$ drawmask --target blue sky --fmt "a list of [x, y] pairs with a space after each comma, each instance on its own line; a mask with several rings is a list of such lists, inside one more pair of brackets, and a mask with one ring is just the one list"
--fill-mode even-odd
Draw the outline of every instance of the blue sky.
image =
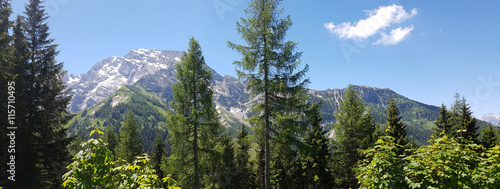
[[[500, 2], [491, 0], [474, 2], [470, 1], [375, 1], [371, 0], [342, 2], [326, 0], [307, 1], [303, 0], [289, 1], [281, 3], [286, 15], [290, 15], [293, 23], [287, 38], [298, 43], [298, 51], [303, 52], [302, 61], [310, 65], [310, 89], [344, 88], [349, 84], [364, 85], [381, 88], [390, 88], [403, 95], [421, 102], [438, 106], [442, 104], [451, 105], [455, 91], [466, 97], [474, 110], [477, 118], [487, 113], [500, 114], [500, 10]], [[227, 41], [243, 43], [236, 31], [235, 22], [245, 16], [243, 11], [247, 6], [249, 0], [188, 0], [184, 1], [170, 0], [131, 1], [127, 0], [50, 0], [46, 2], [50, 16], [49, 22], [51, 37], [55, 38], [60, 50], [58, 61], [65, 62], [65, 69], [72, 74], [86, 73], [97, 61], [110, 56], [122, 56], [132, 49], [138, 48], [168, 50], [185, 50], [188, 45], [188, 38], [193, 35], [201, 44], [207, 64], [223, 75], [235, 75], [233, 61], [241, 58], [237, 53], [227, 48]], [[14, 0], [13, 4], [14, 14], [21, 14], [27, 0]]]

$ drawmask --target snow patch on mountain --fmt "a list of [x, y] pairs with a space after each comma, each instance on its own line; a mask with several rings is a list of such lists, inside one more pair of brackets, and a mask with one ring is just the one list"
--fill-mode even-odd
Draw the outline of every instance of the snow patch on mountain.
[[184, 54], [180, 51], [161, 51], [157, 49], [133, 49], [123, 57], [119, 57], [115, 56], [106, 58], [100, 61], [93, 66], [91, 70], [84, 74], [76, 75], [65, 75], [62, 81], [66, 82], [67, 87], [73, 89], [70, 94], [74, 96], [67, 109], [71, 112], [78, 112], [102, 100], [123, 86], [133, 84], [145, 76], [156, 72], [163, 69], [167, 69], [175, 65]]
[[500, 115], [496, 115], [492, 113], [488, 113], [490, 114], [487, 114], [483, 116], [482, 116], [481, 120], [482, 120], [491, 124], [495, 126], [500, 126]]

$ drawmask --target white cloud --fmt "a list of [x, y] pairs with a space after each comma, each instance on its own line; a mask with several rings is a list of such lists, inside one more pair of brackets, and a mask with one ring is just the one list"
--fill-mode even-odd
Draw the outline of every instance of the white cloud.
[[414, 28], [413, 25], [412, 26], [403, 28], [401, 27], [391, 30], [390, 35], [384, 34], [386, 33], [381, 33], [381, 38], [372, 44], [377, 45], [379, 44], [384, 45], [393, 45], [398, 43], [407, 37], [413, 29]]
[[396, 5], [394, 4], [389, 6], [380, 6], [376, 9], [372, 10], [364, 10], [367, 14], [368, 18], [359, 20], [353, 23], [349, 22], [345, 22], [336, 25], [332, 22], [324, 24], [324, 27], [329, 30], [330, 33], [338, 35], [340, 39], [348, 39], [361, 40], [365, 39], [394, 24], [400, 23], [410, 18], [411, 18], [417, 14], [417, 10], [413, 8], [410, 12], [406, 12], [401, 5]]

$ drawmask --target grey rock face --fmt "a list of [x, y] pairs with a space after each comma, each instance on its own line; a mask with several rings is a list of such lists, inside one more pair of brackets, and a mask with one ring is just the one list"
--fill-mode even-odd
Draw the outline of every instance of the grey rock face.
[[181, 51], [162, 51], [155, 49], [148, 50], [142, 49], [134, 49], [123, 57], [110, 57], [102, 60], [95, 64], [90, 71], [84, 74], [76, 75], [66, 75], [63, 79], [66, 83], [68, 88], [73, 88], [71, 94], [73, 98], [70, 103], [68, 109], [71, 112], [77, 112], [93, 105], [111, 94], [124, 85], [130, 85], [135, 83], [146, 75], [152, 74], [160, 70], [172, 67], [179, 61], [183, 54]]

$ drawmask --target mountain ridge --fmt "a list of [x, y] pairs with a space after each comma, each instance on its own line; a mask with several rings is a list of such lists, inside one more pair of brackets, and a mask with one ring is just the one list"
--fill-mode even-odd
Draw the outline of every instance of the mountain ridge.
[[[87, 73], [76, 76], [72, 75], [65, 77], [68, 87], [76, 88], [72, 93], [75, 97], [68, 108], [71, 112], [78, 112], [76, 117], [68, 125], [71, 135], [78, 134], [82, 136], [86, 134], [86, 130], [97, 126], [101, 128], [110, 125], [117, 127], [124, 118], [125, 109], [144, 108], [143, 112], [135, 111], [135, 115], [142, 115], [144, 111], [157, 115], [152, 117], [138, 118], [145, 123], [141, 127], [162, 130], [165, 124], [164, 116], [170, 109], [169, 103], [173, 98], [172, 84], [176, 82], [176, 73], [175, 66], [183, 55], [182, 51], [161, 51], [157, 49], [133, 49], [123, 57], [109, 57], [102, 60], [92, 67]], [[417, 137], [421, 143], [425, 143], [429, 138], [432, 132], [433, 122], [437, 116], [438, 107], [415, 101], [405, 97], [388, 88], [381, 88], [359, 85], [352, 86], [373, 114], [375, 120], [381, 124], [385, 124], [385, 107], [392, 97], [396, 98], [402, 114], [403, 120], [409, 127], [409, 135], [422, 135]], [[248, 124], [245, 120], [253, 115], [251, 108], [258, 98], [252, 97], [251, 92], [246, 89], [246, 84], [229, 75], [221, 75], [207, 65], [207, 69], [212, 70], [212, 88], [214, 92], [214, 102], [224, 125], [228, 128], [230, 133], [235, 133], [241, 124]], [[313, 100], [323, 102], [321, 109], [324, 118], [322, 123], [328, 131], [329, 125], [335, 121], [334, 112], [338, 107], [346, 88], [340, 89], [315, 90], [311, 88], [308, 92]], [[114, 128], [117, 133], [119, 128]]]

